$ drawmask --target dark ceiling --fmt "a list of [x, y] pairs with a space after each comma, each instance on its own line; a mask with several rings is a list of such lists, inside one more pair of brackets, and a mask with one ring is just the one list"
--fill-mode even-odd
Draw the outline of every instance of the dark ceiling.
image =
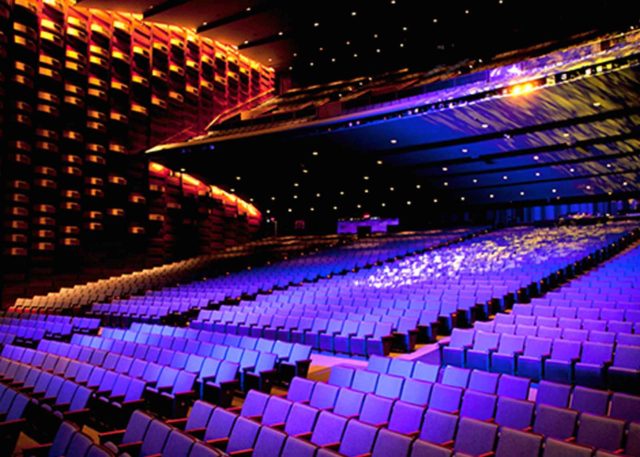
[[157, 148], [149, 152], [154, 159], [221, 184], [255, 203], [261, 211], [280, 220], [304, 220], [330, 223], [339, 217], [358, 217], [364, 214], [418, 218], [417, 226], [441, 213], [491, 208], [533, 205], [637, 196], [640, 186], [640, 67], [635, 65], [615, 71], [581, 76], [519, 96], [493, 97], [478, 102], [416, 114], [405, 109], [397, 115], [389, 114], [386, 119], [361, 117], [349, 123], [342, 121], [241, 138], [218, 138]]
[[283, 75], [290, 74], [294, 82], [301, 85], [337, 80], [358, 75], [371, 75], [406, 67], [419, 70], [468, 58], [488, 58], [498, 53], [551, 40], [563, 40], [577, 33], [592, 30], [604, 31], [638, 22], [640, 2], [625, 0], [562, 1], [540, 0], [532, 2], [517, 0], [418, 1], [414, 0], [328, 0], [320, 2], [275, 0], [80, 0], [79, 5], [145, 14], [145, 19], [195, 28], [202, 35], [236, 46], [247, 56], [274, 67]]

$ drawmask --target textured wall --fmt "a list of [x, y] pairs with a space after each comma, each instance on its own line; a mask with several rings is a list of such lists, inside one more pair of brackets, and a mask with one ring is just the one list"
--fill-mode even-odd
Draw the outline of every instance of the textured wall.
[[239, 55], [235, 50], [177, 27], [142, 22], [138, 17], [71, 6], [71, 2], [54, 0], [0, 0], [0, 136], [3, 207], [2, 241], [3, 303], [15, 296], [28, 296], [78, 281], [158, 263], [179, 257], [208, 252], [247, 240], [259, 224], [261, 216], [253, 207], [219, 190], [157, 165], [148, 164], [141, 152], [154, 144], [194, 136], [217, 114], [274, 87], [274, 72]]

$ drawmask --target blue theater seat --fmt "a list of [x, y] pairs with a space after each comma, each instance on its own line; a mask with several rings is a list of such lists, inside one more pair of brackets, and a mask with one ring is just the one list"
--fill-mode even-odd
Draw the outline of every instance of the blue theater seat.
[[544, 361], [544, 379], [551, 381], [569, 384], [573, 383], [573, 375], [575, 364], [579, 361], [582, 348], [581, 342], [563, 339], [554, 340], [550, 358]]
[[533, 421], [534, 413], [534, 404], [531, 402], [502, 396], [498, 398], [495, 417], [495, 421], [498, 425], [520, 430], [526, 429], [530, 427]]
[[401, 434], [413, 437], [417, 436], [420, 432], [422, 421], [425, 411], [424, 407], [408, 403], [401, 401], [397, 401], [393, 406], [391, 416], [389, 420], [388, 429]]
[[536, 417], [534, 422], [533, 431], [546, 437], [556, 438], [561, 440], [565, 440], [574, 436], [578, 417], [578, 412], [563, 408], [559, 408], [543, 404], [537, 408]]
[[443, 365], [452, 365], [464, 368], [466, 359], [466, 351], [473, 346], [475, 331], [472, 329], [464, 329], [454, 328], [451, 333], [451, 337], [449, 342], [440, 344], [441, 352], [441, 360]]
[[505, 427], [500, 428], [500, 437], [496, 448], [495, 457], [509, 457], [513, 456], [526, 457], [539, 457], [540, 451], [542, 445], [543, 437], [533, 434], [520, 431]]
[[488, 371], [490, 368], [490, 355], [498, 349], [500, 337], [500, 333], [489, 333], [477, 330], [473, 346], [466, 351], [466, 368]]
[[379, 431], [375, 441], [371, 455], [373, 457], [385, 457], [390, 456], [405, 457], [408, 455], [412, 440], [406, 436], [394, 432], [386, 429], [383, 429]]
[[604, 388], [606, 385], [606, 367], [613, 361], [613, 344], [590, 342], [585, 342], [582, 346], [582, 353], [580, 361], [575, 364], [575, 383], [581, 385], [597, 388]]
[[255, 447], [252, 453], [252, 457], [280, 457], [282, 451], [286, 441], [287, 435], [277, 430], [267, 427], [262, 427], [255, 443]]
[[461, 417], [453, 448], [456, 455], [475, 455], [473, 456], [485, 455], [493, 451], [496, 442], [498, 431], [498, 426], [490, 423], [476, 420], [465, 417]]
[[451, 445], [455, 436], [458, 424], [458, 416], [437, 410], [429, 409], [425, 414], [421, 431], [418, 439], [431, 443], [441, 445]]
[[333, 413], [327, 411], [323, 411], [319, 415], [311, 436], [310, 442], [320, 447], [331, 447], [335, 448], [339, 447], [348, 419]]

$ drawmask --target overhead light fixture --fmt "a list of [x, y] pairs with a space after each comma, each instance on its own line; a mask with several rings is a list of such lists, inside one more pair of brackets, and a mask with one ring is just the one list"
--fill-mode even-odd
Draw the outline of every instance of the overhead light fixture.
[[395, 191], [395, 188], [394, 187], [390, 187], [389, 189], [391, 192]]
[[383, 165], [383, 161], [382, 160], [378, 160], [376, 161], [377, 165]]
[[318, 22], [316, 22], [312, 25], [315, 27], [319, 27], [320, 23]]
[[393, 138], [391, 140], [390, 138], [390, 143], [393, 144], [397, 144], [397, 139]]
[[386, 205], [386, 203], [382, 202], [381, 205], [383, 207], [387, 206]]
[[297, 182], [296, 182], [292, 185], [295, 187], [299, 187], [299, 183]]
[[557, 193], [557, 189], [553, 188], [555, 189], [552, 189], [552, 193], [555, 193], [553, 194]]
[[409, 207], [412, 203], [411, 201], [407, 201], [406, 203]]
[[525, 192], [524, 191], [520, 191], [520, 196], [524, 196], [525, 194]]
[[463, 148], [461, 151], [463, 152], [461, 153], [467, 153], [468, 151], [468, 149], [467, 148]]
[[438, 199], [436, 198], [434, 198], [433, 201], [433, 203], [438, 203]]
[[490, 199], [494, 199], [495, 195], [494, 197], [494, 194], [490, 194], [489, 197]]
[[363, 176], [364, 181], [365, 180], [369, 180], [369, 176], [365, 176], [367, 175]]
[[351, 16], [356, 16], [357, 14], [357, 12], [356, 11], [352, 11], [351, 14]]
[[446, 188], [449, 184], [448, 182], [444, 182], [443, 184]]
[[312, 206], [310, 209], [311, 212], [314, 212], [315, 210], [314, 206], [313, 208]]
[[319, 152], [318, 154], [318, 151], [313, 151], [312, 154], [314, 156], [318, 156]]
[[506, 175], [505, 175], [501, 178], [504, 180], [508, 180], [508, 176]]
[[289, 207], [287, 211], [290, 213], [292, 212], [292, 209], [290, 208]]
[[484, 123], [480, 126], [485, 129], [489, 127], [489, 125], [485, 123]]
[[420, 184], [416, 184], [416, 189], [421, 189], [421, 185]]
[[298, 199], [298, 195], [293, 195], [293, 199]]
[[474, 178], [472, 181], [474, 184], [478, 182], [478, 179]]
[[448, 170], [448, 168], [446, 167], [442, 167], [442, 171], [447, 172]]
[[539, 156], [538, 155], [534, 155], [533, 158], [534, 161], [538, 161], [539, 160]]
[[465, 201], [465, 197], [463, 196], [461, 196], [460, 199], [461, 201]]

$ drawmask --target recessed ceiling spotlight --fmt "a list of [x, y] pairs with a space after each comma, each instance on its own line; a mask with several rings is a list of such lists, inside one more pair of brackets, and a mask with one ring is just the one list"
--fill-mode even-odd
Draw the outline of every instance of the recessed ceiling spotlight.
[[539, 156], [538, 155], [534, 155], [533, 158], [533, 160], [537, 161], [539, 160]]
[[241, 176], [237, 176], [234, 178], [238, 181], [242, 180], [241, 179]]
[[249, 40], [244, 40], [243, 44], [246, 45], [249, 43]]
[[312, 25], [315, 27], [319, 27], [320, 23], [318, 22], [316, 22]]
[[315, 208], [314, 207], [310, 207], [310, 211], [313, 212], [315, 211]]
[[521, 196], [524, 196], [525, 194], [524, 190], [523, 192], [522, 190], [520, 193]]
[[361, 204], [357, 204], [356, 207], [359, 209], [362, 207]]
[[537, 177], [539, 177], [541, 175], [540, 172], [536, 172], [535, 175]]
[[292, 209], [290, 208], [289, 207], [287, 211], [290, 213], [292, 212]]
[[468, 10], [465, 10], [465, 14], [470, 14], [470, 10], [466, 9]]
[[337, 60], [335, 58], [331, 58], [331, 62], [335, 62]]
[[403, 48], [404, 47], [404, 43], [400, 43], [400, 47]]
[[395, 191], [395, 188], [394, 187], [390, 187], [389, 189], [391, 192]]
[[306, 173], [307, 175], [308, 171], [307, 169], [303, 169], [302, 171], [305, 175]]
[[553, 194], [557, 193], [557, 189], [553, 188], [555, 189], [552, 189], [552, 193], [555, 193]]
[[390, 138], [390, 143], [393, 144], [397, 144], [398, 140], [394, 138], [392, 138], [391, 140]]
[[407, 31], [408, 29], [405, 25], [402, 29], [403, 31]]
[[463, 196], [461, 197], [460, 198], [461, 201], [465, 201], [465, 197]]
[[437, 23], [438, 21], [438, 19], [437, 18], [433, 18], [433, 23]]
[[358, 56], [357, 52], [356, 54], [355, 52], [353, 55], [354, 58], [357, 58]]
[[363, 176], [364, 181], [365, 180], [369, 180], [369, 176], [365, 176], [367, 175]]
[[485, 123], [484, 122], [481, 126], [481, 127], [486, 129], [487, 127], [488, 129], [489, 125]]
[[406, 203], [409, 207], [412, 203], [411, 201], [407, 201]]
[[369, 193], [369, 189], [364, 189], [364, 193]]
[[623, 186], [627, 186], [628, 184], [627, 180], [626, 182], [625, 180], [622, 184]]
[[377, 48], [376, 51], [376, 53], [380, 53], [381, 51], [381, 49]]
[[312, 155], [314, 156], [318, 156], [319, 152], [318, 154], [318, 151], [312, 151]]
[[386, 203], [382, 202], [381, 205], [383, 207], [387, 206], [386, 205]]
[[433, 201], [433, 203], [438, 203], [438, 199], [436, 198], [434, 198]]
[[576, 172], [575, 171], [575, 168], [571, 168], [568, 170], [572, 173]]
[[613, 166], [611, 165], [613, 164], [610, 163], [606, 164], [607, 169], [608, 168], [611, 168]]
[[461, 153], [467, 153], [468, 151], [468, 149], [467, 148], [463, 148], [461, 151], [463, 152]]
[[357, 11], [352, 11], [351, 14], [351, 16], [356, 16], [357, 15]]
[[310, 66], [314, 66], [314, 62], [310, 62], [309, 64]]
[[249, 7], [246, 8], [246, 11], [249, 12], [253, 9], [249, 6]]
[[342, 197], [345, 193], [344, 191], [340, 191], [339, 193]]
[[587, 190], [591, 190], [593, 188], [589, 185], [587, 185], [586, 188]]
[[338, 210], [338, 207], [337, 206], [333, 206], [333, 210]]
[[448, 170], [448, 168], [446, 167], [442, 167], [442, 171], [447, 172]]
[[419, 184], [417, 184], [416, 187], [416, 189], [421, 189], [421, 185]]
[[504, 180], [508, 180], [508, 176], [506, 175], [505, 175], [501, 178]]
[[490, 194], [489, 197], [491, 199], [493, 199], [495, 197], [494, 194]]
[[594, 102], [593, 105], [594, 107], [598, 108], [602, 106], [600, 102]]
[[293, 195], [293, 199], [298, 199], [298, 195]]
[[383, 161], [382, 160], [378, 160], [376, 161], [377, 165], [383, 165]]
[[292, 185], [295, 187], [299, 187], [299, 183], [297, 182], [296, 182]]
[[449, 184], [448, 182], [444, 182], [443, 184], [446, 188]]
[[279, 31], [278, 34], [279, 36], [283, 36], [284, 34], [284, 32], [283, 31]]
[[478, 182], [478, 179], [474, 178], [472, 181], [474, 184]]
[[276, 200], [276, 197], [275, 196], [271, 196], [271, 200], [274, 201]]
[[320, 193], [316, 193], [316, 197], [319, 198], [321, 197], [321, 194]]

